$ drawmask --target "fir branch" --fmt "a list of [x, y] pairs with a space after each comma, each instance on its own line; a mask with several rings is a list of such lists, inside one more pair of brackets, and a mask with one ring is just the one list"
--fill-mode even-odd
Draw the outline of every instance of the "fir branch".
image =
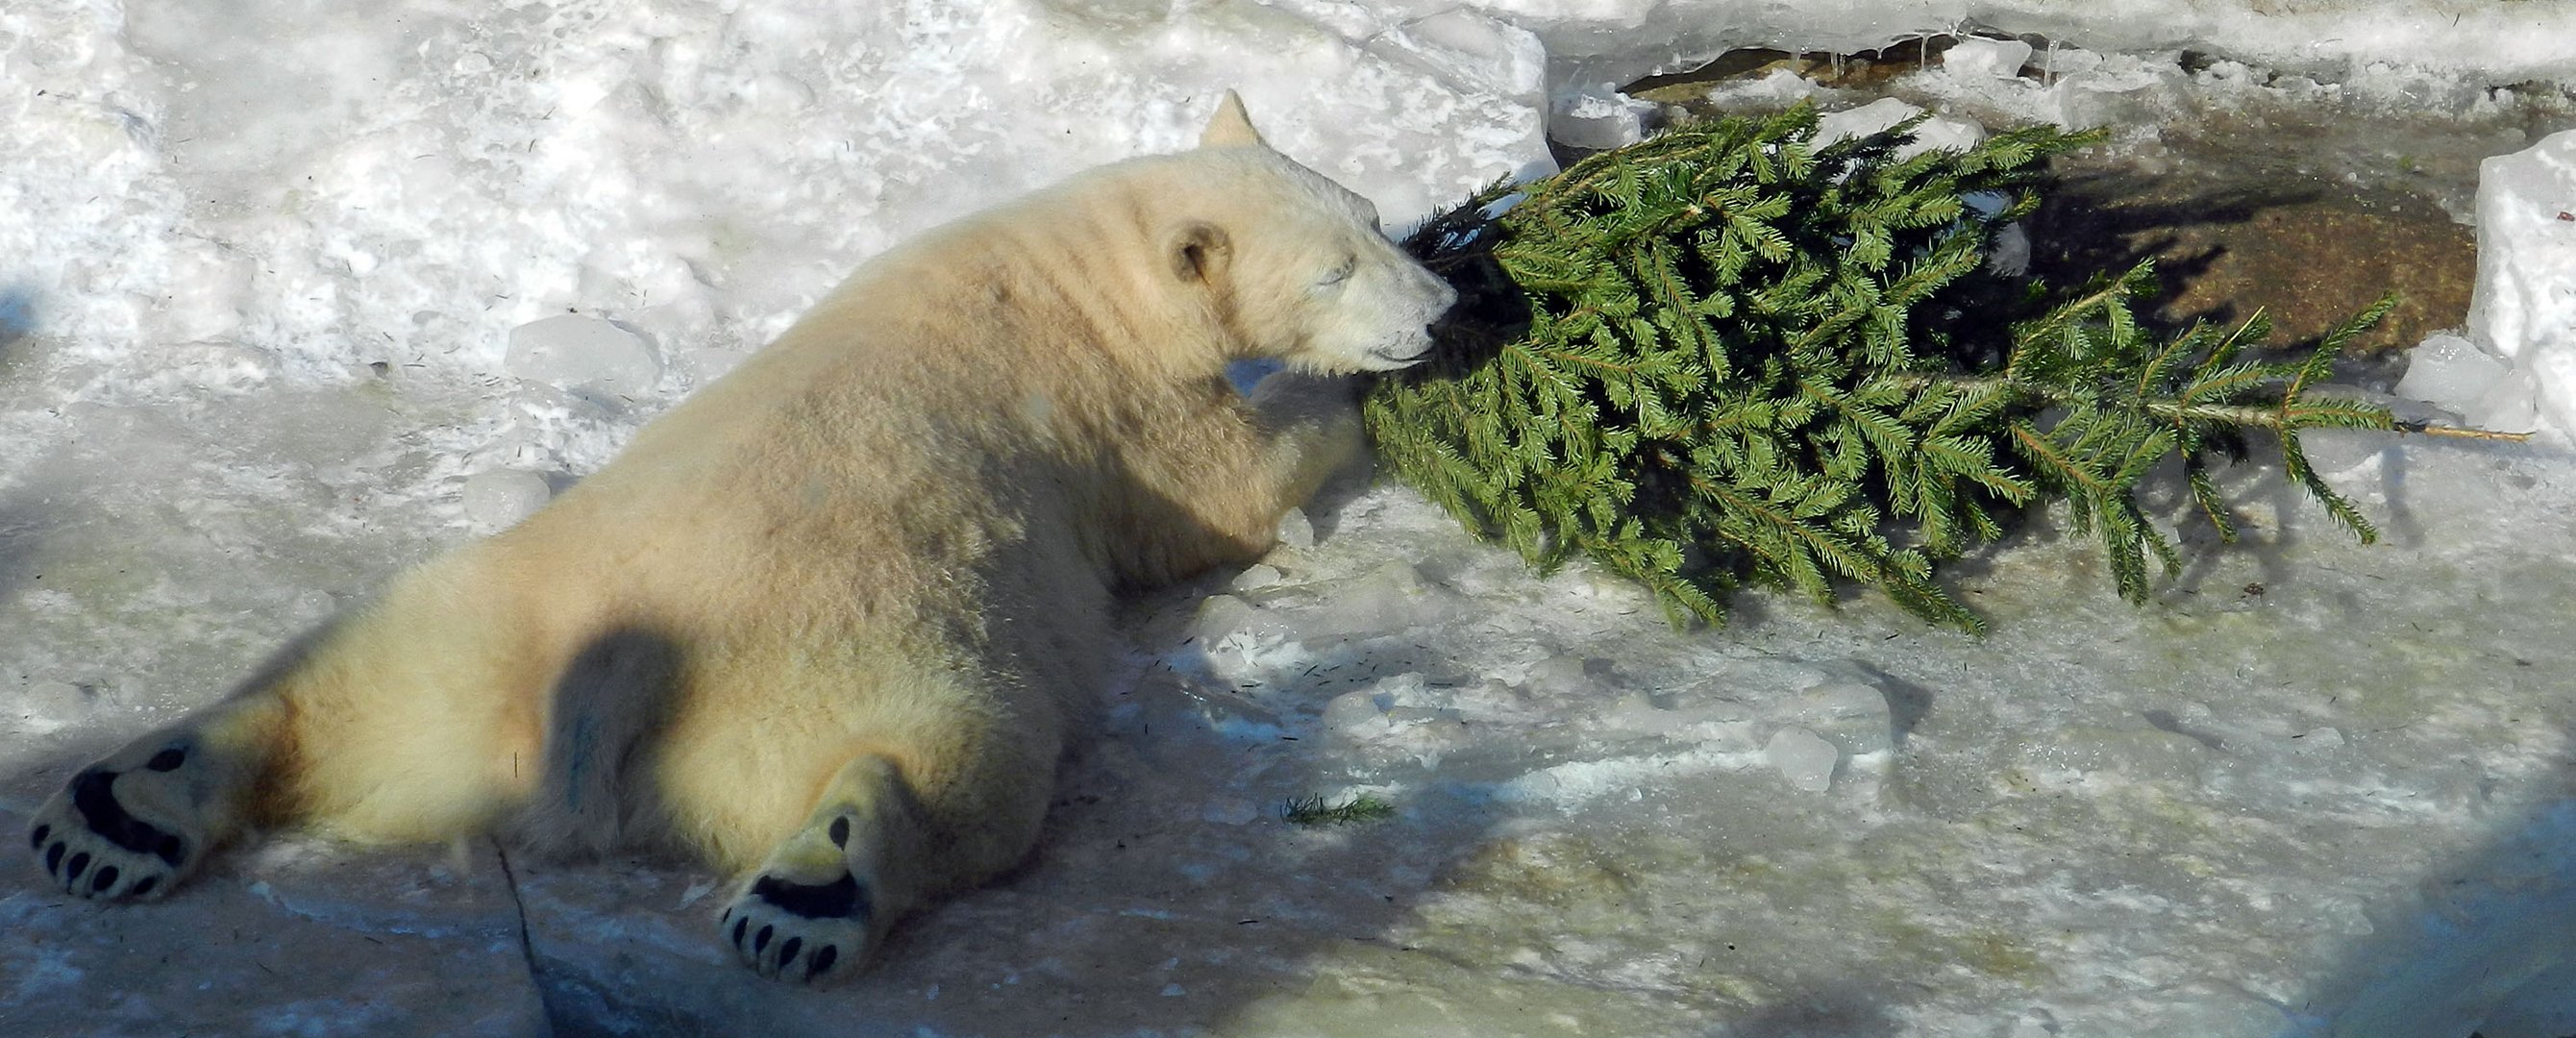
[[[2390, 300], [2354, 315], [2296, 360], [2254, 360], [2270, 330], [2263, 314], [2227, 330], [2198, 325], [2162, 339], [2142, 327], [2131, 307], [2157, 290], [2152, 266], [2144, 263], [2052, 299], [2018, 289], [1983, 269], [1985, 249], [2002, 225], [2034, 210], [2049, 158], [2100, 139], [2041, 127], [2007, 131], [1971, 148], [1894, 158], [1913, 125], [1814, 148], [1815, 111], [1803, 106], [1767, 119], [1726, 119], [1592, 156], [1545, 182], [1494, 185], [1426, 222], [1406, 244], [1463, 294], [1429, 364], [1382, 381], [1367, 403], [1366, 421], [1390, 467], [1464, 522], [1547, 568], [1579, 551], [1650, 587], [1672, 617], [1722, 620], [1724, 595], [1747, 583], [1792, 588], [1828, 602], [1844, 580], [1871, 586], [1930, 621], [1972, 632], [1983, 624], [1937, 584], [1937, 564], [2002, 536], [2010, 510], [2056, 502], [2105, 549], [2119, 594], [2144, 599], [2151, 558], [2169, 575], [2180, 568], [2179, 549], [2139, 503], [2140, 484], [2168, 459], [2180, 459], [2196, 509], [2227, 539], [2237, 534], [2209, 463], [2243, 458], [2248, 431], [2276, 441], [2285, 475], [2364, 541], [2376, 531], [2311, 469], [2298, 436], [2313, 427], [2439, 432], [2398, 422], [2376, 404], [2309, 395], [2348, 341], [2386, 313]], [[1965, 204], [1980, 192], [2005, 199], [2001, 207]]]

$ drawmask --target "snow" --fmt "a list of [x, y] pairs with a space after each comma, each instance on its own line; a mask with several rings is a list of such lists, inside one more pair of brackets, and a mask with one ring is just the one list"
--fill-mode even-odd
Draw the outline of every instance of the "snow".
[[2489, 352], [2511, 361], [2510, 377], [2532, 387], [2542, 424], [2562, 435], [2576, 434], [2576, 129], [2546, 137], [2524, 151], [2488, 158], [2481, 164], [2478, 196], [2479, 270], [2469, 318], [2470, 337]]
[[[718, 886], [684, 863], [621, 860], [571, 868], [505, 861], [489, 844], [362, 852], [295, 835], [232, 854], [165, 903], [101, 908], [46, 892], [23, 862], [0, 868], [0, 1033], [447, 1033], [852, 1031], [892, 1034], [1819, 1034], [2560, 1037], [2576, 1031], [2576, 807], [2572, 788], [2576, 460], [2563, 440], [2517, 445], [2337, 434], [2311, 440], [2318, 466], [2387, 530], [2383, 544], [2355, 546], [2268, 471], [2229, 471], [2249, 540], [2230, 548], [2187, 534], [2190, 568], [2143, 609], [2116, 600], [2094, 552], [2050, 517], [1951, 574], [1996, 630], [1982, 641], [1930, 630], [1886, 604], [1740, 595], [1731, 627], [1675, 632], [1640, 590], [1578, 563], [1541, 578], [1402, 489], [1351, 476], [1288, 520], [1270, 558], [1133, 605], [1101, 736], [1074, 765], [1033, 864], [899, 928], [885, 961], [846, 987], [790, 991], [742, 972], [710, 934]], [[2188, 97], [2477, 117], [2515, 104], [2492, 84], [2576, 78], [2576, 12], [2542, 3], [1834, 0], [1812, 3], [1341, 0], [504, 6], [19, 0], [0, 9], [0, 638], [0, 832], [95, 754], [208, 701], [290, 635], [358, 601], [400, 566], [523, 517], [681, 395], [730, 369], [866, 256], [948, 218], [1104, 160], [1188, 145], [1219, 89], [1238, 86], [1273, 143], [1375, 198], [1395, 227], [1500, 176], [1545, 170], [1547, 120], [1591, 103], [1617, 137], [1650, 115], [1601, 86], [1747, 45], [1858, 50], [1987, 23], [2044, 36], [2025, 81], [2012, 43], [1969, 44], [1907, 84], [1962, 134], [2002, 117], [2135, 129]], [[2471, 329], [2420, 346], [2399, 395], [2493, 428], [2567, 404], [2558, 383], [2516, 381], [2566, 328], [2566, 144], [2542, 143], [2480, 192], [2481, 308]], [[1316, 828], [1283, 821], [1286, 800], [1392, 803], [1395, 818]], [[1785, 74], [1730, 91], [1853, 103]], [[2185, 72], [2177, 47], [2220, 55]]]

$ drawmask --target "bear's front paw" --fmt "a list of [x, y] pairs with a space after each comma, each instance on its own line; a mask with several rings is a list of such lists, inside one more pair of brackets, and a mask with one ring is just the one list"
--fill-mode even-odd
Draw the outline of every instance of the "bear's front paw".
[[[869, 885], [850, 872], [837, 853], [829, 855], [778, 855], [751, 881], [721, 917], [720, 931], [746, 963], [764, 977], [808, 984], [856, 967], [869, 949], [874, 910]], [[797, 862], [794, 858], [824, 859]]]
[[164, 894], [201, 859], [208, 843], [204, 828], [173, 808], [186, 802], [183, 770], [190, 764], [188, 749], [174, 745], [159, 749], [137, 767], [119, 769], [109, 760], [84, 769], [35, 813], [28, 844], [49, 876], [74, 895], [107, 900], [154, 898]]

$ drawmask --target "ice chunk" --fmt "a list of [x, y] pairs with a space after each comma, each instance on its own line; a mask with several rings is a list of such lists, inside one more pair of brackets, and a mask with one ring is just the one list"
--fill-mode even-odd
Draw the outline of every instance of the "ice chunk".
[[2464, 415], [2508, 373], [2506, 363], [2479, 350], [2468, 338], [2441, 332], [2428, 337], [2410, 351], [2408, 369], [2395, 388], [2398, 395], [2424, 401]]
[[2063, 126], [2077, 129], [2148, 120], [2174, 97], [2174, 82], [2182, 77], [2181, 69], [2169, 60], [2153, 61], [2129, 55], [2107, 55], [2085, 72], [2060, 76], [2050, 94], [2057, 110], [2056, 121]]
[[1772, 736], [1764, 748], [1765, 761], [1796, 788], [1811, 792], [1821, 792], [1829, 787], [1839, 755], [1834, 744], [1806, 729], [1792, 726], [1781, 729]]
[[1183, 666], [1204, 667], [1209, 673], [1228, 680], [1245, 679], [1268, 667], [1287, 663], [1282, 654], [1294, 654], [1295, 646], [1287, 641], [1289, 628], [1278, 615], [1232, 595], [1217, 594], [1203, 601], [1188, 628], [1188, 645], [1198, 651], [1196, 661]]
[[1588, 660], [1578, 655], [1559, 655], [1531, 665], [1524, 681], [1525, 686], [1544, 692], [1561, 694], [1589, 691], [1595, 684], [1589, 675]]
[[2328, 726], [2313, 729], [2291, 736], [2291, 744], [2294, 749], [2304, 752], [2316, 753], [2329, 752], [2342, 749], [2347, 745], [2347, 739], [2339, 728]]
[[1242, 570], [1228, 586], [1234, 590], [1254, 590], [1279, 584], [1283, 579], [1283, 573], [1276, 567], [1265, 564], [1254, 564]]
[[1942, 59], [1944, 69], [1954, 76], [1971, 79], [1984, 78], [2007, 79], [2017, 78], [2021, 68], [2030, 63], [2033, 51], [2031, 44], [2018, 40], [2002, 40], [1970, 37], [1957, 41]]
[[1874, 684], [1852, 679], [1840, 679], [1812, 687], [1783, 703], [1775, 716], [1836, 745], [1843, 753], [1855, 756], [1893, 749], [1896, 741], [1892, 709], [1886, 694]]
[[2576, 129], [2553, 134], [2527, 150], [2482, 160], [2476, 201], [2478, 266], [2469, 316], [2469, 334], [2480, 346], [2533, 377], [2540, 424], [2564, 435], [2576, 430]]
[[505, 365], [513, 376], [570, 390], [588, 391], [616, 397], [634, 398], [650, 390], [661, 378], [662, 364], [645, 339], [608, 321], [581, 315], [561, 315], [519, 325], [510, 331]]
[[1415, 566], [1399, 561], [1387, 563], [1347, 583], [1327, 604], [1310, 636], [1345, 637], [1380, 635], [1443, 622], [1455, 608], [1456, 595], [1427, 586]]
[[1210, 596], [1201, 602], [1190, 626], [1190, 636], [1199, 643], [1210, 646], [1238, 635], [1261, 637], [1275, 636], [1285, 631], [1284, 625], [1266, 611], [1232, 595], [1218, 594]]
[[551, 489], [541, 475], [523, 470], [500, 468], [482, 472], [468, 478], [463, 487], [463, 505], [468, 518], [485, 528], [497, 530], [513, 526], [545, 505], [551, 497]]
[[1547, 135], [1560, 143], [1579, 148], [1610, 149], [1638, 142], [1644, 135], [1644, 116], [1654, 110], [1654, 105], [1629, 98], [1610, 83], [1588, 83], [1571, 86], [1559, 92], [1553, 101]]
[[[1884, 98], [1866, 105], [1827, 114], [1819, 118], [1814, 147], [1820, 147], [1846, 138], [1866, 136], [1886, 130], [1925, 111], [1917, 106], [1895, 98]], [[1978, 143], [1986, 135], [1983, 126], [1973, 121], [1935, 115], [1915, 128], [1913, 142], [1897, 150], [1896, 157], [1905, 158], [1935, 149], [1961, 150]]]
[[1316, 541], [1313, 523], [1301, 508], [1291, 508], [1280, 518], [1276, 534], [1279, 546], [1299, 550], [1312, 548]]
[[1393, 696], [1373, 689], [1362, 689], [1344, 693], [1327, 702], [1320, 718], [1327, 727], [1339, 730], [1351, 730], [1386, 720], [1387, 711], [1393, 706]]

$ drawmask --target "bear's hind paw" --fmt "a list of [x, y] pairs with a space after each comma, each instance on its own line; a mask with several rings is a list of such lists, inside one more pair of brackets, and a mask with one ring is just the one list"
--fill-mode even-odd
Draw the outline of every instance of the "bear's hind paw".
[[855, 967], [869, 948], [872, 907], [866, 885], [844, 869], [835, 880], [819, 884], [797, 881], [770, 871], [760, 874], [723, 914], [719, 930], [746, 964], [765, 977], [799, 983], [813, 983]]
[[47, 875], [70, 894], [101, 900], [146, 899], [163, 895], [200, 860], [207, 844], [202, 828], [147, 808], [139, 812], [134, 805], [170, 801], [183, 782], [175, 773], [189, 763], [187, 750], [176, 746], [160, 749], [138, 768], [118, 769], [104, 762], [85, 768], [34, 814], [27, 843]]

